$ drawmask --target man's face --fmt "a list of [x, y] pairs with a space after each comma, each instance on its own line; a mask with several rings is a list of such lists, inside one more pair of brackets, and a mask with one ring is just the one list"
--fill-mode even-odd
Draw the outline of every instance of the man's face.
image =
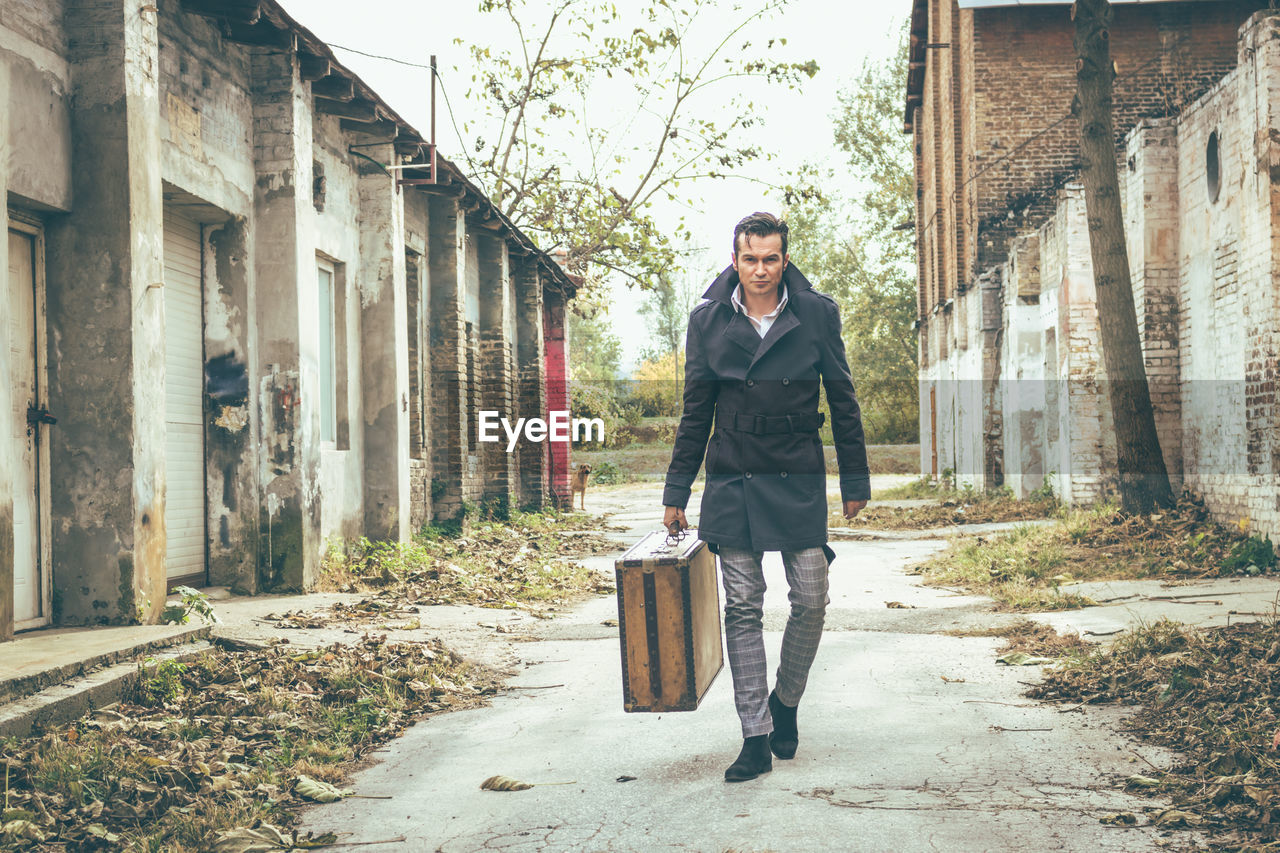
[[744, 234], [738, 237], [738, 250], [733, 257], [733, 264], [738, 274], [744, 293], [761, 296], [775, 294], [789, 258], [782, 251], [782, 237], [779, 233], [760, 237]]

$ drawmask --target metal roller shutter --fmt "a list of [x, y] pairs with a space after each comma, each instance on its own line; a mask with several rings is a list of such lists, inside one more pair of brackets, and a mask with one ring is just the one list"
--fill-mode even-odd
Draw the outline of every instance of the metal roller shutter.
[[166, 574], [169, 579], [204, 581], [206, 544], [203, 414], [203, 351], [201, 233], [199, 224], [167, 210], [164, 219], [165, 366], [166, 372], [166, 525], [167, 531]]

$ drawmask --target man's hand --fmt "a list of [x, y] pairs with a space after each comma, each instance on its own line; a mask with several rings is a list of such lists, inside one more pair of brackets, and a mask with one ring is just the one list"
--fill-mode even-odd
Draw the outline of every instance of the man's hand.
[[686, 529], [690, 526], [683, 509], [677, 507], [667, 506], [665, 508], [663, 524], [664, 528], [670, 533], [677, 533]]
[[845, 519], [853, 519], [863, 509], [867, 506], [868, 500], [843, 501], [843, 514]]

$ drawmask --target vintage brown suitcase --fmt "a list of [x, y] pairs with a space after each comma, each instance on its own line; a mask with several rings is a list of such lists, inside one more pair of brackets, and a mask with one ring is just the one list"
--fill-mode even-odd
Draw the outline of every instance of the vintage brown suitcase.
[[723, 665], [719, 594], [715, 557], [693, 531], [685, 531], [679, 539], [669, 538], [666, 531], [653, 531], [616, 561], [617, 589], [625, 711], [630, 712], [694, 711]]

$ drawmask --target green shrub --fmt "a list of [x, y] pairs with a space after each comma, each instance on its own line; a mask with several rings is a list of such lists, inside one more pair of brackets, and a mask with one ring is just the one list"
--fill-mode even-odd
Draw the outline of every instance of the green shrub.
[[[619, 428], [623, 421], [622, 407], [615, 393], [614, 383], [592, 382], [573, 382], [571, 389], [571, 418], [599, 418], [604, 424], [604, 447], [617, 447]], [[574, 441], [573, 447], [601, 447], [600, 443], [595, 441]]]
[[608, 461], [600, 461], [593, 466], [591, 476], [594, 481], [601, 484], [612, 484], [620, 482], [621, 472], [617, 465]]
[[1224, 562], [1222, 573], [1227, 574], [1242, 572], [1253, 574], [1264, 572], [1275, 567], [1277, 562], [1277, 556], [1271, 540], [1254, 535], [1236, 544]]

